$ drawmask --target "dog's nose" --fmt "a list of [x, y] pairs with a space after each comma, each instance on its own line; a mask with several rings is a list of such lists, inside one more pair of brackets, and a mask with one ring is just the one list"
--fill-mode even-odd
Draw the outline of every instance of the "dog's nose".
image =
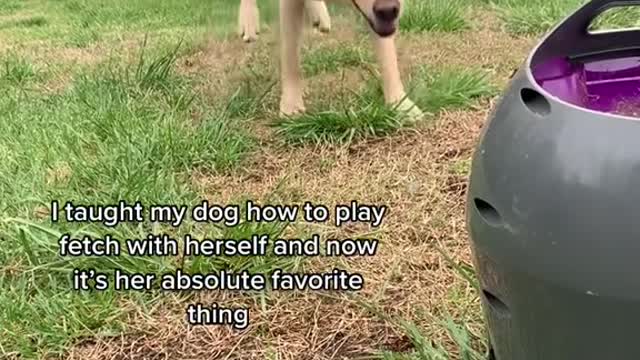
[[374, 14], [378, 20], [389, 22], [390, 21], [395, 21], [398, 16], [399, 12], [399, 5], [395, 3], [390, 4], [386, 3], [388, 4], [383, 4], [378, 6], [374, 6], [373, 9]]

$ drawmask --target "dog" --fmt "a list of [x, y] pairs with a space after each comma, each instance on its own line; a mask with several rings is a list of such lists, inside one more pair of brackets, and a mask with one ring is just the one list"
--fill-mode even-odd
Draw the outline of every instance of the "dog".
[[[382, 79], [385, 102], [408, 116], [409, 121], [416, 121], [424, 117], [423, 113], [406, 94], [399, 69], [395, 41], [399, 20], [403, 10], [403, 0], [324, 0], [351, 3], [367, 22], [371, 31], [373, 44]], [[300, 59], [304, 14], [306, 8], [313, 22], [326, 31], [330, 30], [330, 20], [325, 2], [318, 0], [279, 0], [280, 28], [280, 66], [281, 94], [279, 110], [280, 116], [294, 116], [306, 112], [303, 96], [303, 83]], [[244, 38], [250, 38], [259, 32], [258, 10], [256, 0], [242, 0], [239, 21]]]

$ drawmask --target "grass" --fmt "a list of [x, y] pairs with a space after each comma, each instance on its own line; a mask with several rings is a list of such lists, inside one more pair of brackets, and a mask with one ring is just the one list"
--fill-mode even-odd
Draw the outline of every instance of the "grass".
[[[446, 331], [451, 341], [450, 346], [428, 339], [416, 324], [405, 319], [387, 319], [401, 329], [409, 338], [414, 349], [408, 353], [382, 352], [382, 360], [448, 360], [452, 359], [475, 360], [484, 360], [489, 359], [489, 347], [485, 336], [479, 337], [471, 331], [466, 325], [456, 322], [451, 315], [447, 314], [444, 318], [429, 319], [436, 322]], [[442, 249], [438, 248], [445, 261], [467, 285], [478, 291], [480, 290], [474, 269], [463, 263], [459, 263]], [[373, 309], [379, 316], [386, 316]], [[448, 300], [455, 303], [456, 297], [454, 292], [454, 300]], [[462, 298], [465, 303], [470, 300]], [[366, 307], [371, 309], [371, 305]]]
[[463, 30], [468, 28], [468, 24], [465, 15], [467, 8], [465, 1], [455, 0], [433, 0], [429, 1], [408, 1], [400, 22], [400, 29], [406, 32], [415, 32], [419, 33], [432, 31], [447, 32], [454, 32]]
[[[68, 347], [70, 338], [78, 338], [84, 336], [91, 336], [97, 329], [102, 333], [115, 333], [124, 329], [123, 318], [120, 318], [124, 311], [113, 292], [77, 294], [62, 290], [63, 284], [51, 284], [45, 288], [35, 288], [26, 278], [19, 280], [3, 277], [1, 283], [3, 291], [0, 295], [0, 300], [4, 305], [0, 316], [5, 324], [2, 330], [3, 342], [3, 347], [2, 351], [4, 356], [19, 355], [25, 358], [34, 358], [48, 354], [63, 353]], [[52, 288], [57, 285], [60, 289], [52, 292]]]
[[236, 88], [232, 88], [229, 98], [224, 108], [224, 112], [231, 118], [250, 119], [263, 114], [267, 111], [265, 103], [267, 102], [268, 96], [274, 92], [275, 81], [270, 75], [255, 69], [251, 68], [245, 72], [241, 82]]
[[28, 18], [17, 19], [5, 22], [0, 26], [0, 28], [26, 28], [39, 27], [46, 26], [48, 22], [46, 18], [42, 16], [33, 16]]
[[[549, 30], [561, 20], [579, 7], [586, 3], [586, 0], [554, 0], [550, 1], [538, 0], [526, 2], [518, 0], [494, 0], [493, 3], [504, 23], [507, 31], [516, 35], [533, 35], [543, 33]], [[640, 23], [639, 17], [640, 13], [638, 6], [618, 6], [606, 11], [595, 19], [590, 25], [589, 30], [611, 30], [627, 28], [637, 28]]]
[[[117, 294], [108, 292], [96, 296], [69, 292], [68, 275], [75, 266], [105, 271], [119, 268], [131, 272], [159, 272], [175, 269], [173, 259], [143, 259], [130, 257], [61, 259], [57, 256], [56, 241], [64, 231], [100, 237], [105, 230], [96, 226], [78, 228], [71, 225], [50, 227], [34, 216], [34, 211], [54, 199], [72, 199], [76, 202], [92, 204], [114, 203], [121, 199], [129, 201], [140, 200], [147, 204], [170, 203], [195, 203], [197, 197], [186, 181], [189, 171], [223, 171], [237, 165], [252, 148], [252, 140], [239, 124], [221, 114], [211, 113], [196, 122], [190, 115], [196, 107], [208, 114], [206, 104], [190, 89], [189, 80], [173, 73], [177, 51], [173, 48], [154, 58], [140, 57], [135, 67], [125, 67], [118, 63], [108, 63], [93, 72], [80, 74], [64, 93], [51, 95], [32, 93], [4, 97], [0, 105], [3, 111], [4, 130], [0, 138], [0, 148], [6, 150], [0, 170], [0, 213], [4, 214], [0, 229], [4, 243], [0, 256], [3, 264], [14, 264], [15, 273], [0, 272], [2, 303], [13, 305], [0, 311], [0, 320], [3, 324], [3, 351], [20, 353], [26, 356], [63, 350], [70, 339], [92, 334], [94, 330], [108, 331], [118, 326]], [[8, 59], [5, 63], [5, 90], [34, 80], [33, 68], [27, 62]], [[123, 226], [115, 230], [116, 237], [121, 239], [139, 235], [145, 229], [132, 226]]]
[[348, 108], [341, 111], [323, 111], [279, 120], [275, 125], [278, 129], [277, 133], [291, 143], [302, 143], [309, 142], [318, 144], [329, 143], [348, 143], [370, 137], [382, 136], [403, 127], [403, 121], [392, 109], [376, 103], [360, 101], [352, 108]]
[[7, 0], [0, 4], [0, 11], [1, 11], [6, 14], [10, 14], [18, 10], [22, 9], [24, 4], [23, 1], [19, 0]]
[[[25, 11], [21, 2], [11, 2], [0, 10], [13, 15], [5, 19], [0, 18], [0, 33], [15, 41], [33, 39], [52, 42], [59, 45], [85, 47], [100, 40], [115, 40], [125, 32], [156, 32], [162, 30], [164, 37], [173, 39], [186, 35], [193, 36], [200, 33], [229, 34], [229, 26], [232, 22], [224, 19], [233, 19], [235, 9], [228, 7], [224, 0], [205, 1], [201, 0], [189, 0], [185, 1], [171, 0], [158, 3], [151, 0], [144, 0], [132, 2], [123, 0], [71, 0], [53, 1], [37, 0], [29, 3], [29, 12]], [[263, 12], [266, 18], [273, 13], [268, 6]], [[215, 14], [218, 21], [210, 21]]]
[[562, 19], [567, 16], [585, 2], [584, 0], [535, 0], [526, 2], [518, 0], [495, 0], [495, 4], [499, 14], [505, 25], [506, 30], [510, 33], [517, 35], [533, 35], [543, 33], [549, 30]]
[[[384, 351], [379, 355], [382, 360], [448, 360], [452, 359], [475, 360], [485, 360], [489, 358], [490, 349], [484, 337], [480, 338], [466, 326], [457, 322], [450, 314], [440, 318], [428, 314], [429, 322], [436, 322], [447, 334], [451, 341], [450, 345], [429, 339], [415, 323], [406, 319], [387, 315], [373, 304], [359, 299], [362, 306], [378, 316], [393, 324], [407, 336], [411, 345], [411, 351], [400, 352]], [[473, 269], [468, 269], [465, 264], [460, 264], [449, 256], [444, 250], [439, 249], [447, 264], [454, 269], [458, 276], [475, 289], [479, 290]]]
[[434, 71], [426, 67], [422, 67], [417, 70], [412, 79], [412, 86], [410, 92], [414, 102], [424, 110], [430, 112], [435, 112], [440, 109], [449, 108], [464, 108], [470, 106], [477, 100], [490, 97], [496, 95], [499, 90], [491, 82], [487, 73], [481, 70], [470, 68], [464, 69], [448, 68], [444, 68]]
[[[384, 104], [380, 87], [372, 81], [362, 94], [355, 94], [354, 100], [346, 105], [339, 103], [342, 107], [317, 112], [311, 111], [302, 115], [280, 119], [275, 122], [276, 133], [291, 143], [323, 143], [344, 144], [367, 138], [383, 136], [407, 126], [405, 118], [392, 107]], [[447, 108], [463, 108], [472, 104], [477, 100], [495, 95], [497, 90], [489, 81], [486, 73], [476, 70], [447, 69], [434, 72], [421, 67], [414, 75], [410, 97], [423, 111], [434, 112]]]
[[18, 56], [14, 54], [8, 56], [3, 59], [2, 68], [0, 75], [0, 84], [19, 87], [26, 85], [31, 80], [35, 79], [37, 76], [37, 71], [32, 64], [25, 60], [18, 57]]
[[323, 143], [344, 144], [371, 137], [382, 136], [406, 126], [402, 116], [391, 107], [384, 104], [380, 96], [368, 96], [369, 90], [362, 94], [355, 94], [355, 99], [345, 105], [340, 104], [333, 109], [318, 111], [310, 111], [300, 116], [286, 117], [276, 120], [273, 125], [276, 129], [276, 134], [292, 144], [308, 143], [323, 144]]
[[628, 6], [626, 7], [615, 7], [606, 11], [598, 16], [588, 29], [591, 31], [613, 30], [629, 28], [638, 28], [640, 25], [640, 7], [636, 6]]
[[371, 63], [372, 61], [369, 55], [361, 47], [343, 43], [332, 47], [325, 46], [314, 48], [304, 53], [304, 57], [302, 65], [305, 76], [312, 77], [324, 73], [329, 73], [336, 72], [343, 68], [356, 67]]

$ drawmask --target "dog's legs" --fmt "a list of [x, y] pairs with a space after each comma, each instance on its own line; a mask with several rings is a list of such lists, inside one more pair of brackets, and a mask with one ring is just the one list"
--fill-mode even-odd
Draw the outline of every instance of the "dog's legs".
[[260, 30], [259, 27], [260, 26], [259, 11], [256, 0], [241, 0], [239, 11], [238, 30], [240, 35], [245, 42], [250, 42], [255, 41]]
[[329, 13], [325, 2], [321, 0], [305, 0], [307, 12], [312, 22], [313, 26], [322, 32], [329, 32], [331, 28], [331, 21]]
[[384, 38], [373, 33], [373, 40], [377, 59], [382, 75], [384, 97], [386, 102], [391, 105], [397, 105], [398, 110], [406, 113], [411, 121], [419, 120], [423, 115], [422, 111], [409, 99], [406, 97], [406, 93], [401, 78], [397, 57], [397, 53], [394, 36]]
[[303, 96], [303, 89], [300, 58], [304, 16], [304, 4], [303, 0], [280, 0], [280, 66], [281, 88], [280, 115], [292, 115], [305, 111]]

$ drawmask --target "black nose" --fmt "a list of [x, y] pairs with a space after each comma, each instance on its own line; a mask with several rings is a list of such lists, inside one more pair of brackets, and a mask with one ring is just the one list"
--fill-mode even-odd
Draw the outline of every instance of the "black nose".
[[398, 16], [399, 12], [399, 6], [394, 4], [395, 5], [390, 5], [386, 4], [386, 5], [377, 6], [379, 7], [374, 6], [373, 11], [376, 18], [382, 21], [395, 21]]

